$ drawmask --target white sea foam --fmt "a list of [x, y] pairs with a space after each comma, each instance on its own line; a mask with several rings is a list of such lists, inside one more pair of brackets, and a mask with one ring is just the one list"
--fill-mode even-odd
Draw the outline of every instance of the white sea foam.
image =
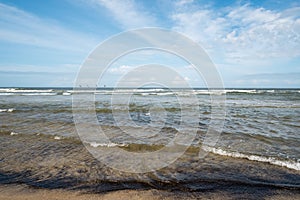
[[[150, 95], [148, 94], [157, 95], [159, 93], [164, 93], [170, 91], [168, 90], [158, 88], [156, 89], [116, 89], [112, 90], [102, 91], [97, 90], [96, 93], [97, 94], [132, 94], [132, 93], [144, 95]], [[74, 90], [73, 93], [76, 92], [74, 93], [86, 92], [90, 92], [87, 90]], [[96, 91], [89, 91], [93, 93]]]
[[19, 134], [15, 132], [11, 132], [10, 136], [11, 135], [12, 136], [17, 135]]
[[53, 91], [53, 89], [37, 90], [28, 89], [24, 89], [8, 88], [0, 88], [0, 92], [15, 93], [45, 93], [45, 92], [49, 93]]
[[27, 93], [17, 92], [13, 92], [15, 93], [0, 93], [1, 96], [17, 95], [26, 96], [40, 96], [44, 95], [46, 96], [57, 95], [57, 93], [46, 93], [42, 92], [36, 93], [29, 93], [25, 92]]
[[237, 152], [230, 152], [217, 148], [205, 146], [203, 147], [202, 147], [205, 151], [213, 153], [218, 155], [227, 156], [235, 158], [242, 158], [247, 159], [252, 161], [265, 162], [271, 164], [288, 168], [300, 171], [300, 162], [292, 161], [285, 161], [279, 160], [273, 157], [269, 157], [254, 155], [249, 155]]
[[175, 93], [171, 92], [164, 92], [162, 93], [156, 93], [156, 95], [161, 96], [173, 95]]
[[54, 139], [56, 140], [60, 140], [62, 138], [58, 136], [55, 136]]
[[69, 92], [63, 92], [63, 95], [67, 96], [72, 94]]
[[25, 89], [9, 88], [0, 88], [0, 95], [57, 95], [57, 93], [53, 92], [55, 90], [51, 89]]
[[118, 147], [127, 146], [125, 144], [121, 144], [111, 143], [102, 143], [92, 142], [88, 142], [89, 145], [93, 147]]
[[217, 95], [221, 95], [226, 93], [226, 91], [224, 90], [196, 90], [192, 93], [199, 95], [211, 95], [209, 94]]
[[[41, 92], [37, 93], [20, 93], [20, 95], [29, 96], [44, 96], [42, 95], [48, 96], [57, 95], [57, 93], [46, 93]], [[18, 94], [17, 92], [16, 94]]]
[[12, 112], [16, 109], [12, 108], [8, 108], [10, 109], [0, 109], [0, 112]]
[[0, 95], [4, 96], [13, 95], [16, 93], [6, 93], [8, 92], [2, 93], [1, 91]]
[[3, 93], [7, 92], [6, 93], [16, 92], [16, 89], [14, 88], [0, 88], [0, 92], [5, 92]]
[[203, 95], [212, 95], [210, 94], [217, 95], [221, 95], [229, 93], [248, 93], [253, 94], [258, 93], [257, 90], [251, 90], [239, 89], [241, 90], [235, 89], [228, 89], [220, 90], [216, 90], [212, 89], [214, 90], [194, 90], [194, 92], [192, 93], [200, 95], [202, 94]]
[[247, 90], [243, 89], [241, 90], [233, 89], [231, 90], [225, 90], [226, 93], [257, 93], [257, 91], [255, 90]]

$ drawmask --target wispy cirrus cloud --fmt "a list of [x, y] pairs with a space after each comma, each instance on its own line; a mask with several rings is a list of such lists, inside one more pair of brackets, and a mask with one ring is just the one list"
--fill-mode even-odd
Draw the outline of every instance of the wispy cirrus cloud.
[[121, 66], [108, 69], [108, 72], [112, 74], [123, 75], [127, 73], [135, 68], [134, 66], [121, 65]]
[[0, 41], [22, 44], [46, 48], [48, 48], [80, 52], [88, 51], [92, 48], [98, 43], [97, 39], [93, 39], [89, 35], [78, 32], [71, 30], [65, 28], [57, 22], [53, 20], [44, 19], [22, 10], [15, 7], [9, 6], [5, 4], [0, 3]]
[[125, 0], [121, 1], [115, 0], [91, 0], [90, 2], [97, 5], [102, 6], [109, 10], [109, 13], [110, 11], [112, 17], [124, 28], [138, 28], [150, 26], [154, 26], [156, 23], [156, 19], [151, 14], [147, 12], [145, 8], [142, 8], [140, 4], [139, 6], [134, 0]]
[[178, 0], [180, 1], [176, 1], [175, 4], [177, 6], [183, 6], [187, 4], [190, 4], [194, 2], [194, 0]]

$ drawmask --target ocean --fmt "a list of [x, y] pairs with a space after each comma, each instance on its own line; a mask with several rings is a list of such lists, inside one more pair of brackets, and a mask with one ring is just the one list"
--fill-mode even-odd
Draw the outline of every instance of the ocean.
[[[222, 90], [192, 89], [183, 89], [145, 88], [135, 89], [125, 88], [121, 89], [99, 88], [95, 91], [75, 91], [71, 88], [0, 88], [0, 183], [22, 183], [37, 187], [50, 188], [58, 188], [87, 189], [98, 192], [126, 189], [142, 189], [153, 188], [163, 190], [194, 191], [203, 191], [217, 189], [240, 188], [241, 192], [248, 188], [283, 188], [299, 193], [300, 181], [300, 89], [228, 89]], [[106, 163], [93, 157], [92, 150], [118, 149], [135, 154], [153, 153], [169, 145], [179, 132], [187, 133], [197, 128], [195, 136], [190, 143], [181, 142], [186, 151], [171, 163], [156, 170], [152, 170], [142, 173], [134, 173], [130, 170], [120, 170], [112, 168]], [[86, 94], [93, 92], [96, 123], [109, 138], [109, 142], [89, 133], [90, 129], [78, 133], [74, 121], [73, 111], [77, 109], [71, 104], [75, 94], [84, 101]], [[202, 145], [211, 122], [212, 113], [211, 98], [212, 94], [226, 97], [226, 114], [224, 118], [224, 126], [215, 145]], [[76, 113], [84, 119], [88, 111], [81, 109]], [[206, 152], [205, 158], [199, 157], [199, 151]], [[118, 98], [112, 103], [112, 94], [118, 94]], [[192, 96], [197, 98], [198, 104], [193, 104]], [[130, 95], [129, 100], [121, 97]], [[114, 157], [110, 157], [112, 163]]]

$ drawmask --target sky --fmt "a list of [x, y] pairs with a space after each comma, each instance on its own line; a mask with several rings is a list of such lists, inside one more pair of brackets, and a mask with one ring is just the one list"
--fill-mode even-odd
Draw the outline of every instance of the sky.
[[[175, 31], [184, 35], [196, 42], [203, 48], [217, 68], [223, 81], [225, 87], [232, 88], [300, 88], [300, 2], [296, 0], [252, 0], [247, 1], [241, 0], [214, 0], [210, 1], [198, 0], [155, 0], [151, 1], [143, 0], [55, 0], [48, 1], [33, 0], [0, 0], [0, 87], [72, 87], [81, 66], [93, 50], [102, 42], [115, 35], [129, 30], [147, 27], [157, 27]], [[195, 76], [194, 69], [186, 62], [164, 52], [146, 50], [128, 55], [112, 64], [100, 81], [99, 85], [113, 86], [119, 77], [127, 73], [137, 65], [155, 62], [174, 67], [192, 87], [203, 87], [205, 83], [201, 78]]]

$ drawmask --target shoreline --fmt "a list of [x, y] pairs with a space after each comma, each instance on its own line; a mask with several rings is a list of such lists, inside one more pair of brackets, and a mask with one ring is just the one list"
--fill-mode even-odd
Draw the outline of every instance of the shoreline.
[[217, 190], [198, 192], [182, 192], [158, 190], [157, 189], [135, 190], [132, 189], [128, 190], [120, 190], [101, 193], [89, 193], [83, 190], [75, 190], [53, 189], [48, 189], [31, 187], [23, 184], [0, 184], [0, 200], [37, 200], [41, 199], [54, 200], [60, 199], [61, 200], [120, 200], [126, 199], [139, 200], [153, 199], [154, 200], [165, 199], [163, 200], [179, 199], [213, 199], [217, 200], [242, 199], [263, 199], [272, 200], [270, 199], [279, 200], [287, 200], [300, 199], [300, 192], [298, 191], [279, 189], [281, 190], [275, 189], [268, 194], [270, 195], [262, 195], [260, 190], [265, 188], [261, 188], [254, 192], [250, 190], [251, 191], [241, 191], [239, 190], [235, 191], [234, 188], [229, 188], [226, 190]]
[[196, 152], [187, 152], [175, 162], [167, 167], [152, 173], [140, 174], [127, 173], [114, 170], [103, 165], [89, 154], [82, 144], [71, 140], [57, 140], [47, 137], [37, 137], [33, 135], [24, 137], [20, 135], [11, 136], [3, 133], [0, 138], [1, 145], [0, 168], [0, 200], [47, 199], [79, 199], [141, 199], [222, 199], [300, 199], [299, 180], [300, 175], [298, 171], [260, 162], [221, 156], [209, 153], [204, 159], [199, 160]]
[[36, 200], [40, 199], [55, 200], [59, 199], [62, 200], [97, 200], [108, 200], [129, 199], [136, 200], [151, 199], [156, 200], [163, 199], [167, 200], [176, 199], [197, 199], [201, 198], [208, 199], [232, 199], [224, 193], [220, 192], [198, 193], [200, 192], [195, 193], [173, 192], [154, 189], [149, 189], [135, 190], [131, 189], [114, 191], [99, 193], [90, 193], [85, 191], [77, 190], [51, 189], [35, 188], [25, 185], [19, 185], [14, 184], [10, 185], [0, 185], [0, 200]]

